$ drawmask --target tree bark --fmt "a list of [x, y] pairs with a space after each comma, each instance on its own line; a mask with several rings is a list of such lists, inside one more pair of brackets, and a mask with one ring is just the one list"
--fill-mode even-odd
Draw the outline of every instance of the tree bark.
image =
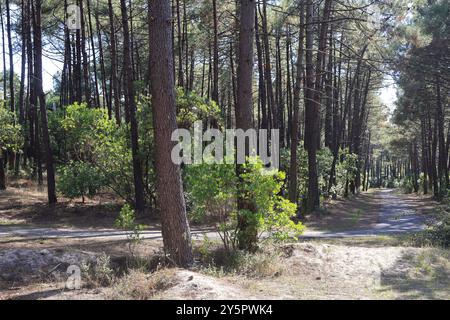
[[213, 0], [213, 29], [214, 33], [213, 48], [213, 81], [212, 100], [218, 103], [219, 103], [219, 60], [218, 37], [218, 29], [217, 4], [217, 0]]
[[264, 66], [265, 62], [263, 60], [263, 53], [260, 38], [258, 19], [258, 15], [255, 13], [255, 41], [257, 50], [258, 68], [258, 76], [259, 100], [261, 112], [261, 120], [260, 129], [268, 129], [267, 106], [267, 101], [266, 88], [264, 76]]
[[111, 62], [111, 87], [112, 95], [114, 103], [114, 112], [117, 125], [121, 123], [120, 100], [120, 95], [117, 76], [117, 64], [116, 43], [116, 39], [114, 23], [114, 13], [112, 4], [112, 0], [108, 0], [109, 15], [110, 27], [110, 40]]
[[131, 143], [133, 167], [135, 194], [135, 207], [138, 212], [143, 212], [145, 207], [144, 190], [142, 168], [141, 160], [139, 156], [138, 129], [138, 124], [136, 118], [136, 114], [135, 91], [133, 79], [133, 70], [131, 58], [130, 39], [130, 35], [128, 23], [128, 16], [126, 4], [126, 0], [120, 0], [121, 11], [122, 15], [122, 21], [124, 44], [123, 58], [126, 86], [126, 101], [128, 108], [130, 120], [131, 138]]
[[297, 203], [298, 197], [298, 159], [299, 129], [300, 94], [304, 69], [303, 67], [304, 47], [303, 49], [304, 41], [304, 14], [305, 8], [303, 2], [300, 8], [300, 20], [299, 43], [297, 58], [296, 74], [296, 78], [294, 90], [293, 107], [293, 113], [291, 133], [291, 149], [290, 162], [289, 185], [289, 200], [294, 203]]
[[48, 200], [49, 204], [55, 204], [57, 201], [56, 193], [55, 176], [53, 157], [50, 142], [48, 127], [46, 104], [45, 99], [45, 95], [42, 88], [42, 38], [41, 15], [41, 0], [36, 0], [33, 17], [33, 21], [35, 60], [35, 65], [34, 84], [36, 91], [36, 93], [39, 97], [43, 145], [45, 153], [47, 176]]
[[[253, 95], [252, 91], [253, 77], [253, 47], [256, 4], [255, 0], [241, 0], [240, 7], [239, 53], [237, 79], [237, 91], [236, 120], [236, 128], [241, 129], [245, 131], [252, 128]], [[255, 250], [257, 239], [257, 229], [245, 216], [240, 214], [238, 217], [238, 227], [239, 231], [238, 240], [239, 249], [244, 250], [251, 251]], [[245, 199], [241, 196], [244, 192], [239, 192], [238, 201], [238, 211], [257, 212], [254, 203], [249, 199]], [[242, 188], [242, 180], [241, 176], [244, 172], [243, 166], [237, 165], [237, 171], [240, 181], [239, 187]], [[246, 154], [250, 153], [246, 145]]]
[[14, 80], [14, 60], [13, 62], [14, 55], [12, 47], [11, 27], [10, 8], [10, 4], [9, 0], [6, 0], [5, 5], [6, 3], [6, 19], [7, 35], [8, 41], [9, 63], [9, 80], [10, 102], [10, 110], [15, 113], [15, 103]]
[[171, 20], [171, 8], [169, 0], [149, 0], [150, 15], [150, 42], [151, 46], [150, 55], [150, 74], [152, 89], [153, 120], [155, 135], [155, 154], [156, 188], [159, 209], [161, 210], [161, 218], [164, 247], [169, 259], [181, 266], [187, 267], [193, 263], [192, 247], [190, 230], [187, 218], [180, 167], [174, 164], [171, 158], [171, 152], [176, 143], [171, 141], [171, 135], [177, 128], [173, 70]]
[[5, 40], [5, 36], [4, 25], [3, 14], [2, 3], [0, 0], [0, 21], [2, 36], [2, 52], [3, 72], [3, 100], [7, 102], [7, 86], [6, 67], [6, 57]]

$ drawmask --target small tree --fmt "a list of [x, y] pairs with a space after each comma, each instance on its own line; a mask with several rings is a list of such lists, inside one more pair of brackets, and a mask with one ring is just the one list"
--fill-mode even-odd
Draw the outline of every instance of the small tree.
[[[256, 213], [243, 210], [238, 211], [237, 202], [238, 185], [239, 181], [235, 174], [235, 165], [204, 164], [187, 167], [188, 198], [192, 201], [193, 207], [192, 214], [196, 220], [201, 220], [211, 215], [217, 219], [217, 230], [227, 251], [237, 250], [238, 238], [244, 236], [238, 226], [238, 217], [245, 216], [249, 226], [248, 230], [259, 235], [258, 240], [263, 236], [281, 240], [300, 235], [303, 230], [303, 225], [292, 220], [296, 213], [296, 205], [281, 196], [280, 192], [284, 183], [285, 176], [284, 172], [277, 171], [267, 172], [260, 160], [255, 158], [250, 160], [244, 167], [245, 171], [242, 176], [241, 197], [250, 198], [254, 201], [256, 208]], [[251, 245], [256, 247], [257, 243]]]

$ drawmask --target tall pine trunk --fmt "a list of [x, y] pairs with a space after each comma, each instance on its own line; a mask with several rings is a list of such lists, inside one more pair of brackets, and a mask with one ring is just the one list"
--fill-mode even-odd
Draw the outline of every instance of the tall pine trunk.
[[141, 161], [139, 157], [138, 126], [136, 116], [135, 89], [133, 79], [133, 69], [131, 59], [130, 40], [130, 36], [128, 22], [128, 14], [125, 0], [120, 0], [122, 19], [124, 43], [123, 59], [126, 85], [126, 102], [128, 106], [129, 118], [130, 118], [131, 140], [132, 157], [134, 178], [135, 196], [135, 207], [138, 212], [143, 212], [145, 206], [142, 167]]
[[297, 203], [298, 197], [298, 159], [299, 129], [300, 98], [301, 88], [303, 75], [304, 69], [303, 71], [304, 43], [304, 5], [302, 4], [300, 8], [300, 21], [299, 44], [297, 57], [296, 74], [293, 103], [293, 113], [291, 133], [291, 154], [290, 161], [289, 184], [289, 200], [294, 203]]
[[[253, 47], [256, 4], [256, 0], [241, 0], [240, 5], [239, 54], [237, 76], [237, 94], [236, 117], [236, 128], [241, 129], [245, 131], [252, 128], [252, 122], [253, 100], [252, 92], [253, 76]], [[238, 237], [238, 244], [240, 249], [251, 251], [255, 250], [257, 239], [257, 230], [255, 225], [243, 214], [238, 216], [238, 226], [239, 230]], [[249, 199], [245, 199], [239, 195], [238, 200], [238, 211], [256, 212], [255, 204]], [[238, 165], [237, 172], [240, 182], [240, 189], [244, 180], [240, 177], [244, 172], [242, 165]], [[250, 153], [246, 144], [246, 156]], [[242, 196], [245, 192], [239, 192]]]
[[41, 117], [42, 135], [43, 147], [45, 154], [47, 177], [48, 200], [49, 204], [53, 204], [57, 202], [55, 180], [55, 175], [53, 157], [50, 143], [45, 96], [42, 86], [42, 38], [41, 15], [41, 0], [36, 0], [36, 4], [34, 9], [33, 20], [35, 62], [34, 83], [36, 93], [39, 98], [40, 111]]
[[114, 13], [112, 4], [112, 0], [108, 0], [108, 7], [110, 27], [110, 36], [111, 70], [111, 92], [112, 98], [114, 102], [114, 112], [117, 125], [121, 123], [120, 100], [120, 95], [118, 82], [117, 75], [117, 65], [116, 42], [116, 38], [114, 22]]
[[162, 232], [165, 251], [170, 260], [181, 266], [188, 266], [193, 263], [192, 247], [190, 230], [187, 218], [183, 189], [180, 166], [174, 164], [171, 158], [171, 152], [176, 143], [171, 140], [172, 131], [177, 130], [174, 82], [172, 51], [171, 8], [169, 0], [149, 0], [150, 20], [150, 77], [152, 96], [153, 120], [155, 136], [155, 160], [157, 201], [161, 214]]

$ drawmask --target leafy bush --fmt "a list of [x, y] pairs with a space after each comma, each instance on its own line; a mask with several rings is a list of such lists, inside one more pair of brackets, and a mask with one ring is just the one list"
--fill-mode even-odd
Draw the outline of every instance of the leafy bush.
[[7, 109], [2, 101], [0, 101], [0, 152], [10, 150], [15, 152], [19, 150], [23, 142], [21, 134], [21, 126], [17, 124], [14, 120], [14, 113]]
[[190, 129], [193, 125], [195, 121], [200, 120], [208, 120], [216, 123], [220, 122], [221, 116], [220, 108], [214, 101], [208, 100], [198, 95], [194, 92], [187, 92], [182, 88], [177, 88], [176, 95], [177, 93], [177, 121], [180, 128]]
[[203, 164], [199, 165], [194, 165], [186, 167], [186, 181], [188, 188], [188, 199], [194, 203], [191, 212], [191, 218], [195, 221], [200, 222], [211, 219], [217, 220], [221, 223], [225, 223], [230, 218], [230, 214], [236, 210], [236, 189], [237, 179], [234, 165], [222, 164]]
[[242, 175], [244, 182], [245, 197], [250, 201], [254, 201], [256, 205], [258, 212], [256, 216], [256, 226], [259, 232], [268, 232], [277, 239], [284, 240], [290, 237], [292, 231], [296, 237], [301, 234], [303, 230], [303, 225], [294, 223], [291, 219], [296, 215], [297, 206], [281, 196], [280, 194], [286, 177], [284, 172], [276, 171], [267, 172], [262, 162], [258, 159], [251, 159], [251, 161], [244, 166], [246, 172]]
[[[90, 108], [85, 104], [74, 104], [49, 115], [49, 126], [53, 148], [58, 151], [59, 159], [61, 163], [76, 162], [83, 162], [92, 166], [101, 176], [101, 181], [117, 195], [129, 203], [133, 205], [135, 196], [130, 134], [130, 126], [124, 123], [118, 127], [114, 119], [109, 119], [106, 109]], [[154, 144], [153, 125], [150, 101], [148, 97], [141, 96], [137, 104], [136, 118], [138, 123], [139, 135], [139, 156], [143, 168], [144, 194], [147, 204], [155, 205], [155, 177], [153, 161]], [[178, 121], [180, 126], [191, 126], [197, 119], [208, 119], [220, 124], [220, 109], [216, 103], [207, 100], [193, 93], [186, 93], [182, 90], [177, 90]]]
[[414, 192], [413, 178], [410, 176], [406, 176], [401, 180], [400, 184], [402, 191], [406, 194], [410, 194]]
[[[305, 205], [307, 200], [308, 184], [308, 152], [304, 149], [302, 141], [298, 146], [297, 155], [297, 188], [301, 203]], [[332, 165], [333, 157], [332, 153], [329, 148], [321, 148], [317, 154], [318, 173], [319, 181], [319, 189], [322, 195], [328, 195], [327, 189], [330, 176], [330, 169]], [[286, 172], [289, 171], [290, 165], [290, 150], [284, 148], [281, 152], [281, 166]]]
[[279, 195], [284, 183], [285, 173], [276, 171], [266, 172], [261, 160], [252, 159], [244, 168], [246, 173], [242, 175], [244, 187], [240, 189], [243, 197], [254, 203], [257, 209], [257, 213], [242, 211], [238, 212], [236, 204], [238, 188], [238, 180], [236, 176], [236, 169], [234, 165], [201, 164], [187, 167], [186, 171], [188, 196], [193, 205], [193, 218], [201, 221], [207, 217], [215, 217], [218, 223], [217, 229], [225, 247], [228, 251], [236, 249], [237, 241], [239, 236], [238, 223], [238, 216], [245, 216], [258, 232], [259, 235], [266, 232], [271, 236], [279, 240], [283, 240], [300, 234], [303, 229], [303, 225], [294, 223], [291, 219], [296, 213], [296, 205], [290, 202]]
[[134, 228], [135, 224], [135, 214], [133, 209], [127, 204], [125, 204], [122, 208], [118, 217], [115, 222], [114, 226], [117, 228], [126, 230], [130, 230]]
[[67, 165], [64, 166], [60, 169], [58, 183], [58, 190], [65, 196], [72, 199], [81, 197], [83, 204], [85, 201], [85, 196], [92, 197], [104, 186], [104, 181], [102, 175], [96, 168], [91, 166], [89, 163], [72, 161]]
[[79, 266], [84, 277], [84, 279], [89, 287], [108, 286], [113, 282], [114, 278], [114, 271], [111, 267], [111, 260], [109, 256], [104, 253], [97, 257], [95, 263], [83, 263]]
[[[51, 116], [50, 125], [53, 143], [59, 146], [60, 152], [63, 156], [61, 160], [74, 166], [74, 163], [79, 162], [91, 167], [95, 170], [97, 178], [117, 195], [129, 203], [134, 203], [134, 185], [130, 139], [129, 126], [125, 124], [118, 126], [114, 120], [108, 118], [107, 112], [103, 109], [90, 108], [85, 104], [75, 104], [67, 107], [61, 112], [57, 112]], [[140, 119], [141, 159], [146, 159], [146, 168], [151, 168], [150, 161], [152, 160], [150, 155], [151, 151], [151, 131], [148, 127], [148, 104], [140, 103], [138, 110], [138, 119]], [[153, 181], [152, 170], [148, 169], [145, 178], [147, 199], [152, 198], [153, 189]], [[67, 190], [67, 186], [61, 186], [60, 189]], [[91, 187], [91, 191], [99, 190]], [[64, 173], [64, 166], [62, 172]]]
[[126, 235], [129, 242], [129, 250], [133, 257], [134, 255], [134, 247], [141, 241], [142, 231], [144, 230], [144, 226], [136, 223], [135, 220], [135, 211], [126, 203], [122, 208], [117, 219], [116, 220], [114, 226], [119, 229], [127, 230], [128, 231], [132, 231], [132, 233]]
[[56, 120], [64, 131], [66, 151], [69, 159], [85, 161], [90, 161], [95, 153], [95, 148], [98, 142], [99, 138], [109, 134], [116, 129], [115, 123], [111, 120], [109, 120], [106, 109], [90, 108], [85, 104], [76, 104], [68, 106], [63, 115], [59, 114], [61, 118]]
[[347, 182], [355, 179], [357, 174], [358, 166], [358, 157], [356, 154], [350, 153], [348, 149], [340, 149], [339, 154], [339, 160], [336, 165], [336, 184], [332, 187], [331, 192], [336, 195], [345, 195]]

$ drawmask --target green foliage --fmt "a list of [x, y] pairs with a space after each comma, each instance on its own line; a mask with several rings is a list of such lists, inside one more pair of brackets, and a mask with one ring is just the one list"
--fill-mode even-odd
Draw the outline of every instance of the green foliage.
[[[103, 109], [90, 108], [85, 104], [74, 104], [59, 112], [54, 113], [49, 119], [52, 140], [64, 154], [62, 161], [77, 162], [83, 162], [91, 167], [97, 173], [96, 177], [102, 182], [104, 186], [109, 188], [120, 197], [130, 203], [134, 203], [134, 186], [129, 126], [125, 124], [118, 126], [114, 120], [108, 118], [107, 112]], [[149, 105], [145, 103], [139, 103], [138, 116], [141, 132], [141, 158], [147, 160], [147, 167], [150, 167], [152, 138], [151, 133], [147, 133], [148, 127], [147, 121]], [[150, 177], [145, 180], [147, 184], [147, 199], [152, 189], [153, 179]], [[148, 175], [153, 172], [149, 168]], [[61, 188], [67, 190], [66, 185]]]
[[236, 211], [237, 209], [236, 205], [237, 183], [235, 165], [208, 164], [204, 163], [199, 165], [186, 166], [187, 197], [192, 204], [191, 217], [198, 222], [204, 222], [208, 220], [213, 220], [218, 224], [217, 229], [225, 246], [228, 250], [235, 247], [236, 243], [237, 217]]
[[[59, 150], [60, 162], [80, 161], [90, 164], [101, 176], [101, 181], [117, 195], [129, 203], [134, 203], [134, 183], [130, 135], [130, 126], [123, 122], [119, 127], [114, 120], [109, 118], [106, 109], [90, 108], [85, 104], [74, 104], [49, 115], [49, 125], [52, 143], [54, 150]], [[141, 97], [137, 104], [137, 111], [136, 115], [139, 131], [139, 155], [144, 171], [144, 195], [148, 204], [155, 204], [154, 185], [155, 177], [153, 161], [154, 144], [153, 125], [150, 101], [147, 97]], [[190, 127], [194, 121], [201, 119], [208, 119], [212, 121], [220, 121], [220, 110], [216, 103], [207, 100], [191, 92], [186, 94], [183, 90], [177, 89], [177, 104], [179, 115], [179, 122], [183, 125]]]
[[[298, 193], [302, 204], [306, 204], [308, 189], [308, 154], [303, 146], [303, 142], [301, 142], [298, 147], [297, 154], [297, 183]], [[319, 185], [319, 189], [322, 195], [327, 195], [328, 193], [327, 189], [330, 177], [330, 171], [333, 160], [333, 155], [329, 148], [321, 148], [317, 154], [318, 175]], [[290, 150], [284, 148], [281, 152], [281, 165], [284, 170], [288, 171], [290, 166]]]
[[430, 34], [437, 38], [449, 38], [450, 28], [450, 3], [446, 0], [439, 0], [432, 3], [429, 2], [426, 6], [419, 8], [420, 15], [419, 19], [419, 23], [422, 27], [426, 33]]
[[358, 168], [358, 155], [350, 153], [348, 149], [341, 149], [339, 152], [339, 160], [336, 165], [336, 184], [332, 187], [331, 192], [337, 195], [344, 195], [345, 193], [346, 185], [347, 181], [354, 180], [356, 176]]
[[0, 152], [2, 151], [11, 150], [15, 152], [19, 150], [22, 144], [21, 127], [16, 123], [14, 114], [5, 107], [2, 101], [0, 101]]
[[135, 214], [133, 209], [127, 204], [125, 204], [121, 209], [120, 213], [118, 217], [115, 222], [114, 226], [119, 229], [130, 230], [134, 228], [135, 224]]
[[187, 167], [186, 171], [188, 196], [193, 206], [192, 210], [194, 219], [201, 221], [208, 217], [214, 217], [218, 224], [218, 231], [226, 249], [231, 250], [236, 249], [238, 235], [238, 217], [246, 217], [246, 221], [259, 233], [268, 233], [275, 239], [282, 240], [299, 235], [303, 229], [303, 225], [294, 223], [291, 219], [296, 213], [296, 205], [283, 198], [280, 193], [284, 183], [285, 173], [276, 171], [267, 172], [260, 160], [252, 159], [244, 168], [245, 172], [242, 176], [242, 185], [239, 189], [243, 198], [254, 203], [257, 210], [256, 214], [253, 212], [242, 210], [238, 213], [236, 204], [238, 189], [238, 180], [236, 176], [236, 169], [234, 165], [201, 164]]
[[244, 183], [244, 187], [245, 193], [244, 198], [254, 202], [258, 211], [255, 220], [258, 231], [263, 232], [268, 232], [277, 239], [284, 240], [290, 237], [292, 232], [294, 237], [300, 235], [303, 230], [303, 225], [294, 223], [291, 219], [296, 215], [297, 206], [280, 195], [285, 179], [285, 173], [280, 171], [275, 171], [267, 172], [262, 162], [258, 159], [252, 159], [244, 166], [245, 172], [242, 176]]
[[177, 88], [176, 95], [177, 93], [177, 121], [180, 128], [184, 128], [188, 129], [192, 127], [194, 122], [198, 120], [207, 120], [219, 122], [221, 118], [220, 108], [214, 101], [208, 100], [200, 96], [193, 92], [187, 92], [182, 88]]
[[141, 242], [142, 238], [142, 231], [144, 230], [144, 226], [136, 223], [135, 220], [135, 212], [129, 204], [125, 204], [122, 208], [117, 219], [116, 220], [114, 226], [119, 229], [130, 231], [132, 232], [126, 235], [129, 243], [129, 249], [131, 254], [134, 255], [134, 249], [137, 244]]
[[186, 167], [186, 181], [188, 188], [188, 199], [193, 201], [192, 218], [197, 221], [204, 221], [211, 215], [222, 223], [224, 223], [229, 219], [231, 212], [236, 211], [236, 191], [237, 179], [234, 165], [222, 164], [203, 164], [199, 165], [194, 165]]
[[93, 157], [95, 147], [100, 139], [114, 131], [115, 125], [113, 121], [109, 120], [105, 109], [90, 108], [85, 104], [75, 104], [71, 105], [66, 108], [64, 117], [60, 121], [60, 127], [64, 130], [66, 147], [69, 154], [69, 158], [79, 160], [87, 160]]
[[407, 194], [410, 194], [414, 192], [413, 176], [409, 175], [405, 177], [400, 181], [400, 186], [403, 192]]
[[104, 186], [103, 177], [97, 169], [88, 163], [80, 161], [80, 162], [71, 161], [68, 165], [62, 166], [59, 173], [58, 186], [58, 191], [62, 193], [65, 196], [71, 199], [82, 197], [84, 203], [85, 196], [92, 197]]
[[333, 154], [329, 148], [325, 147], [320, 149], [317, 154], [317, 159], [319, 178], [319, 185], [321, 193], [326, 196], [328, 195], [328, 186], [330, 178], [330, 173], [333, 161]]

